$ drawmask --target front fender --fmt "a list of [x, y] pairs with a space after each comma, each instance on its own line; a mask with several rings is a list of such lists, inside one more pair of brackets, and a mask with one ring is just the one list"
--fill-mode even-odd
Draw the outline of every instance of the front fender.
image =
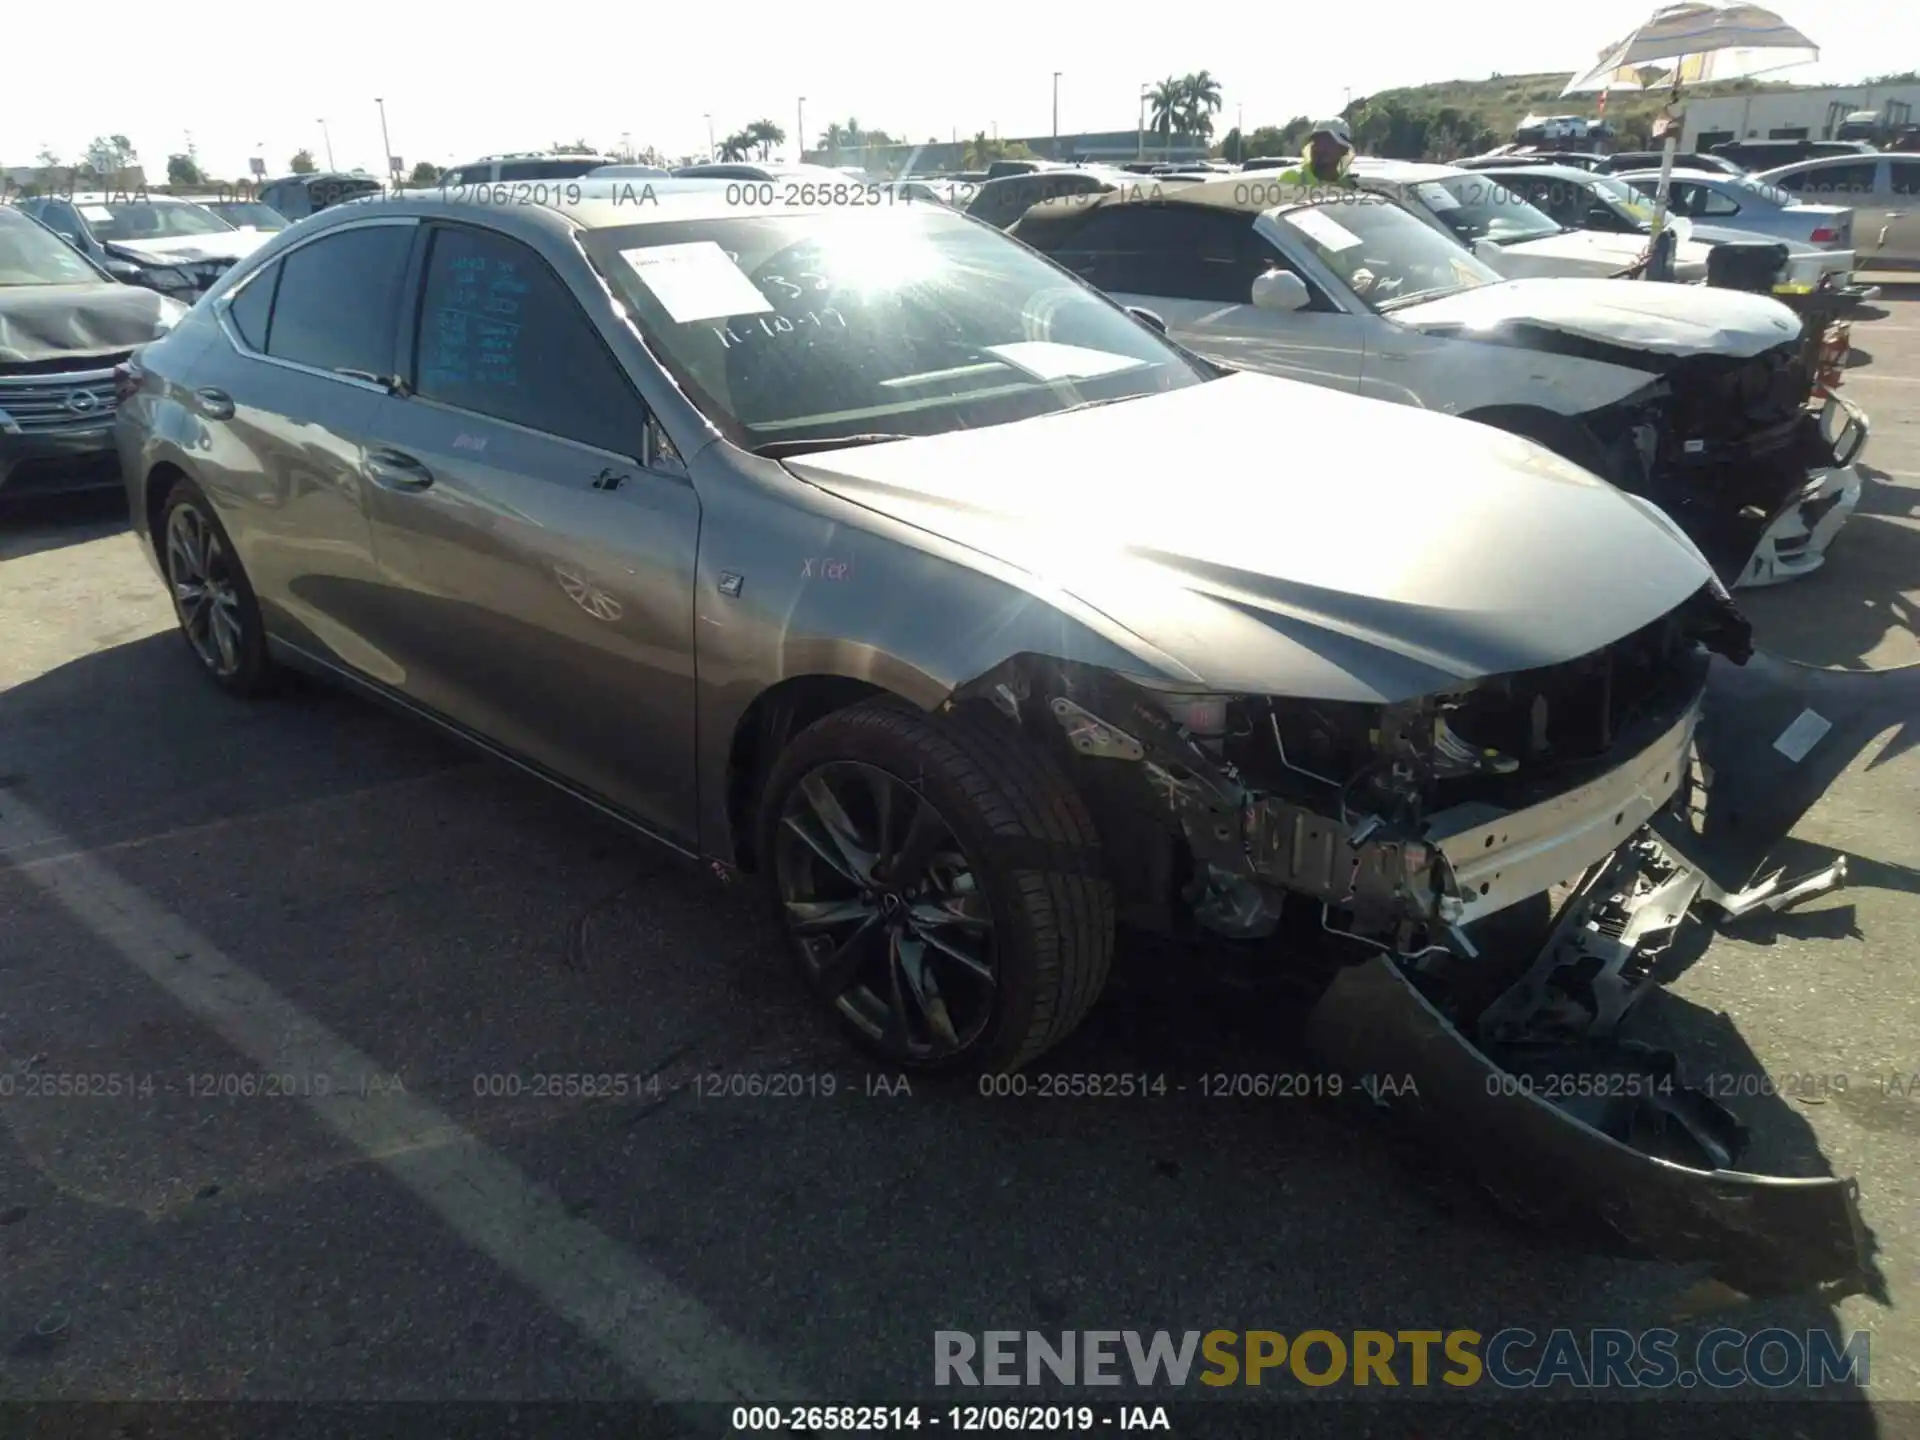
[[806, 485], [778, 466], [717, 445], [695, 459], [695, 479], [703, 501], [702, 535], [694, 595], [700, 831], [702, 852], [730, 862], [736, 854], [728, 803], [728, 766], [736, 734], [755, 702], [775, 686], [804, 677], [862, 682], [934, 711], [961, 686], [1018, 654], [1033, 653], [1104, 668], [1191, 680], [1194, 673], [1107, 616], [1013, 565]]

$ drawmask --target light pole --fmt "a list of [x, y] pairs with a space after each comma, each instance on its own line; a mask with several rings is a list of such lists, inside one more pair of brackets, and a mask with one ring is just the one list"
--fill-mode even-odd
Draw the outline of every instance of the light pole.
[[384, 100], [376, 96], [376, 104], [380, 115], [385, 166], [388, 172], [390, 185], [397, 181], [384, 107]]
[[329, 171], [336, 169], [329, 134], [325, 117], [320, 117], [317, 122], [320, 126], [323, 134], [324, 148], [327, 154]]
[[706, 113], [704, 117], [706, 122], [709, 140], [709, 161], [717, 159], [717, 147], [714, 136], [713, 119], [711, 113]]
[[1063, 72], [1052, 72], [1053, 90], [1052, 139], [1050, 158], [1059, 161], [1059, 136], [1058, 115], [1059, 81]]
[[805, 146], [804, 106], [806, 97], [800, 96], [797, 101], [797, 110], [796, 114], [797, 124], [796, 148], [799, 163], [804, 163]]
[[1144, 82], [1140, 87], [1139, 100], [1139, 113], [1137, 143], [1136, 162], [1144, 161], [1145, 154], [1146, 105], [1150, 89]]

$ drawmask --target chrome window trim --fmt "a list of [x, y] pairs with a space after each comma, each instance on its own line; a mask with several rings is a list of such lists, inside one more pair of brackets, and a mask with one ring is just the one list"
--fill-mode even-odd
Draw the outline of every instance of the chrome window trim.
[[328, 380], [382, 395], [393, 393], [387, 384], [270, 355], [252, 348], [240, 334], [229, 313], [233, 301], [263, 274], [295, 252], [333, 236], [357, 230], [379, 227], [418, 227], [422, 218], [410, 216], [380, 216], [361, 219], [330, 227], [294, 242], [254, 267], [249, 273], [215, 301], [213, 307], [216, 322], [228, 342], [238, 354], [255, 361], [298, 373]]
[[430, 407], [441, 413], [501, 427], [530, 438], [564, 445], [588, 455], [635, 465], [656, 477], [691, 482], [684, 464], [660, 453], [656, 438], [659, 423], [642, 397], [635, 396], [647, 418], [640, 455], [610, 450], [603, 447], [409, 391], [404, 397], [408, 403]]

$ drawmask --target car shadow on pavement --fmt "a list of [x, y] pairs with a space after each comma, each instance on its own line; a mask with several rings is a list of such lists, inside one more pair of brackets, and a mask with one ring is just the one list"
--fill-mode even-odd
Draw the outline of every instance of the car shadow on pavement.
[[1754, 623], [1756, 643], [1764, 650], [1801, 664], [1834, 669], [1867, 670], [1912, 663], [1920, 636], [1920, 616], [1909, 596], [1920, 579], [1920, 528], [1899, 521], [1920, 498], [1920, 492], [1877, 474], [1869, 478], [1859, 510], [1837, 537], [1821, 570], [1779, 586], [1736, 592], [1735, 601]]
[[9, 499], [0, 490], [0, 562], [98, 540], [127, 528], [128, 517], [125, 493], [118, 490], [103, 490], [74, 495], [47, 495]]
[[[9, 869], [79, 846], [438, 1106], [733, 1324], [853, 1393], [924, 1385], [926, 1337], [950, 1327], [1397, 1327], [1451, 1325], [1664, 1325], [1696, 1285], [1689, 1268], [1612, 1259], [1510, 1221], [1483, 1202], [1470, 1178], [1402, 1151], [1366, 1098], [1325, 1078], [1300, 1047], [1296, 992], [1147, 946], [1123, 946], [1109, 992], [1082, 1028], [1014, 1089], [897, 1080], [860, 1061], [800, 987], [742, 884], [723, 885], [562, 797], [356, 698], [310, 688], [268, 705], [237, 705], [201, 680], [174, 634], [94, 653], [0, 695], [8, 788], [59, 834], [0, 861], [11, 904], [38, 892]], [[660, 1103], [537, 1102], [482, 1093], [480, 1074], [608, 1071], [665, 1078]], [[181, 1184], [232, 1183], [213, 1119], [179, 1152], [161, 1124], [134, 1135]], [[743, 1100], [703, 1090], [705, 1077], [834, 1076], [837, 1099]], [[1755, 1103], [1750, 1120], [1772, 1154], [1814, 1173], [1820, 1152], [1794, 1114]], [[1752, 1061], [1729, 1021], [1667, 996], [1660, 1019], [1711, 1042], [1729, 1072]], [[83, 1039], [84, 1009], [16, 1015], [52, 1048], [118, 1044], [113, 1027]], [[1838, 1327], [1825, 1305], [1796, 1301], [1746, 1307], [1721, 1324]], [[120, 962], [80, 953], [43, 956], [38, 981], [57, 999], [63, 971]], [[1041, 1093], [1047, 1077], [1134, 1077], [1133, 1091]], [[1874, 1434], [1872, 1416], [1853, 1406], [1824, 1413], [1821, 1435]], [[1689, 1433], [1767, 1434], [1787, 1407], [1748, 1406], [1752, 1420]], [[247, 1178], [268, 1191], [306, 1182], [268, 1169]], [[89, 1066], [134, 1067], [141, 1059], [102, 1055]], [[174, 1003], [156, 989], [147, 1004], [172, 1015]]]

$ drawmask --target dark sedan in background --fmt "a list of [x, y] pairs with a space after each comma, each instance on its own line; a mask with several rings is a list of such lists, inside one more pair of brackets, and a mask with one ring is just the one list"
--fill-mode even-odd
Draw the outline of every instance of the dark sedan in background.
[[137, 347], [164, 334], [186, 309], [150, 289], [121, 284], [29, 216], [0, 206], [0, 502], [33, 492], [115, 487], [120, 481], [113, 430], [116, 399], [112, 369]]

